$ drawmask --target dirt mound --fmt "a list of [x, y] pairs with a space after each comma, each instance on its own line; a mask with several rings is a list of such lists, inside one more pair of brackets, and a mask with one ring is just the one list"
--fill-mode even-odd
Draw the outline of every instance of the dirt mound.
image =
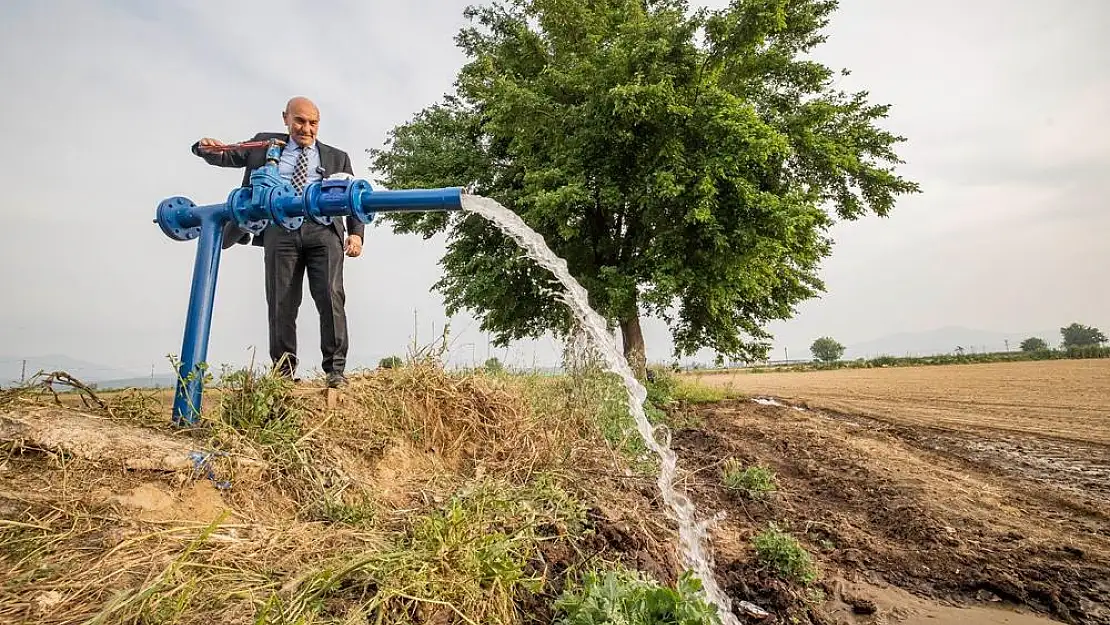
[[645, 571], [664, 583], [676, 580], [675, 535], [654, 501], [651, 477], [630, 475], [595, 428], [595, 400], [560, 386], [561, 382], [449, 373], [433, 365], [416, 363], [403, 369], [353, 377], [341, 401], [331, 409], [322, 394], [248, 377], [208, 394], [208, 411], [190, 433], [172, 429], [166, 412], [123, 415], [111, 394], [102, 394], [81, 411], [59, 406], [74, 398], [22, 393], [5, 395], [0, 433], [0, 580], [0, 622], [49, 624], [99, 622], [275, 624], [301, 622], [521, 623], [548, 620], [568, 583], [590, 567], [619, 563]]
[[216, 519], [229, 508], [214, 485], [209, 481], [202, 481], [189, 484], [177, 489], [170, 489], [154, 483], [145, 482], [121, 494], [115, 494], [105, 490], [94, 491], [92, 495], [95, 499], [99, 495], [108, 501], [115, 502], [132, 511], [133, 518], [146, 522], [159, 523], [178, 521], [191, 521], [199, 523], [209, 523]]
[[[212, 454], [204, 449], [206, 442], [186, 433], [174, 435], [167, 431], [127, 424], [95, 414], [48, 406], [22, 406], [16, 410], [0, 413], [0, 440], [18, 442], [23, 446], [61, 454], [78, 459], [113, 465], [125, 469], [175, 472], [200, 470]], [[259, 465], [258, 461], [240, 456], [235, 461], [241, 468]]]

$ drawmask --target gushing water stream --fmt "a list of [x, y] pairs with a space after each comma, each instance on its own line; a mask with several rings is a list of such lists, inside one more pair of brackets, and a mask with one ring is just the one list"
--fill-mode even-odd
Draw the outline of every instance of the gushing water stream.
[[682, 554], [686, 565], [700, 578], [708, 599], [717, 606], [722, 622], [726, 625], [740, 625], [732, 613], [730, 600], [718, 587], [712, 571], [712, 558], [703, 545], [709, 524], [696, 521], [694, 507], [690, 499], [675, 490], [674, 483], [678, 458], [670, 447], [669, 431], [662, 427], [666, 441], [660, 444], [642, 408], [648, 394], [645, 387], [637, 380], [606, 327], [606, 323], [588, 304], [587, 292], [569, 272], [565, 261], [550, 250], [541, 235], [534, 231], [516, 214], [489, 198], [463, 194], [462, 209], [486, 218], [519, 244], [529, 257], [554, 274], [567, 290], [558, 296], [568, 305], [601, 352], [609, 370], [621, 376], [628, 393], [630, 411], [645, 442], [660, 458], [661, 464], [658, 486], [671, 512], [671, 517], [678, 523]]

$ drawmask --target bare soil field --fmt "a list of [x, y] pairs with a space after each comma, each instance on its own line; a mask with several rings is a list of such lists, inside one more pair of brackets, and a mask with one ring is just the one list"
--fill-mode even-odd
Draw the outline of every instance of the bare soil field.
[[[1110, 623], [1110, 505], [1073, 496], [1051, 483], [998, 471], [996, 466], [967, 452], [965, 447], [932, 440], [913, 427], [892, 427], [882, 421], [837, 413], [737, 400], [696, 409], [701, 427], [676, 431], [673, 444], [688, 474], [684, 484], [701, 509], [724, 511], [728, 516], [713, 529], [719, 575], [730, 595], [781, 613], [789, 593], [778, 591], [772, 577], [752, 579], [760, 567], [746, 547], [754, 534], [772, 522], [794, 535], [817, 559], [826, 595], [825, 618], [813, 621], [843, 623], [1019, 623], [1020, 616], [1011, 612], [959, 612], [946, 615], [936, 607], [948, 601], [960, 606], [1017, 606], [1065, 623]], [[770, 500], [754, 501], [721, 485], [721, 465], [728, 457], [774, 470], [778, 489]], [[881, 618], [866, 614], [878, 605]]]
[[877, 417], [905, 424], [949, 428], [985, 433], [1005, 432], [1031, 434], [1074, 441], [1110, 444], [1110, 360], [1092, 359], [887, 368], [778, 373], [746, 373], [695, 375], [688, 376], [707, 386], [732, 389], [747, 395], [767, 395], [841, 411]]
[[[772, 521], [791, 530], [816, 556], [830, 579], [843, 578], [844, 602], [881, 605], [885, 588], [935, 600], [1020, 605], [1065, 623], [1110, 623], [1110, 361], [1056, 361], [1049, 362], [792, 373], [697, 375], [702, 384], [730, 388], [750, 397], [694, 409], [701, 427], [676, 432], [673, 445], [689, 472], [688, 485], [701, 507], [728, 511], [731, 517], [715, 528], [721, 574], [738, 580], [730, 592], [774, 610], [777, 597], [742, 579], [741, 572], [752, 568], [742, 546], [752, 530]], [[750, 501], [721, 486], [719, 463], [730, 457], [774, 469], [780, 487], [772, 501]], [[951, 622], [988, 622], [965, 616]]]

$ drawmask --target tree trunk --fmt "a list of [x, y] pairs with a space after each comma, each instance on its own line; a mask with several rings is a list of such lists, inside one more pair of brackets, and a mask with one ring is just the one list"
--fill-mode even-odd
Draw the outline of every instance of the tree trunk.
[[628, 319], [622, 319], [620, 323], [624, 355], [634, 375], [641, 380], [646, 376], [646, 351], [642, 331], [638, 314]]

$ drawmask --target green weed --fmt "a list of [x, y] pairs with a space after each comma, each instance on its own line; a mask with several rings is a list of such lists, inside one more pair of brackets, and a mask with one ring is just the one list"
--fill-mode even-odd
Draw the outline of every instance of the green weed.
[[647, 391], [647, 402], [657, 406], [664, 406], [674, 401], [674, 394], [678, 384], [678, 380], [669, 369], [658, 367], [648, 367], [647, 372], [647, 377], [645, 381], [645, 387]]
[[709, 604], [700, 596], [701, 582], [688, 571], [683, 573], [678, 580], [675, 588], [669, 588], [647, 578], [639, 572], [619, 568], [601, 573], [591, 571], [585, 574], [581, 586], [570, 588], [557, 600], [555, 606], [560, 615], [557, 625], [707, 625], [721, 623], [716, 607]]
[[[574, 419], [602, 437], [609, 448], [617, 452], [637, 473], [648, 474], [658, 471], [658, 461], [641, 436], [628, 406], [628, 393], [620, 377], [605, 370], [596, 356], [584, 355], [570, 361], [565, 375], [547, 379], [532, 388], [545, 390], [531, 395], [531, 402], [537, 411], [550, 415], [551, 419]], [[645, 404], [645, 412], [649, 422], [656, 424], [666, 420], [666, 414], [652, 405], [649, 399]]]
[[740, 461], [734, 458], [730, 458], [722, 465], [722, 478], [724, 485], [728, 488], [742, 492], [748, 497], [754, 499], [764, 499], [777, 490], [774, 472], [770, 469], [759, 465], [744, 467]]
[[693, 404], [715, 403], [735, 398], [738, 394], [724, 389], [711, 387], [696, 383], [689, 382], [684, 380], [679, 380], [673, 392], [673, 396], [675, 400], [681, 401]]
[[294, 382], [271, 371], [261, 372], [251, 367], [225, 372], [221, 377], [220, 421], [253, 440], [267, 446], [295, 441], [301, 436], [300, 419], [303, 409], [293, 395]]
[[348, 558], [305, 577], [289, 596], [271, 596], [262, 606], [256, 624], [289, 623], [324, 615], [325, 607], [342, 601], [349, 612], [371, 622], [433, 622], [518, 623], [517, 600], [544, 590], [547, 580], [543, 570], [534, 570], [533, 563], [540, 559], [539, 544], [579, 536], [585, 529], [585, 508], [550, 480], [542, 478], [526, 486], [512, 486], [497, 482], [484, 482], [451, 498], [444, 507], [417, 518], [407, 533], [384, 549]]
[[738, 395], [723, 389], [710, 387], [694, 382], [687, 381], [677, 377], [669, 368], [649, 368], [648, 380], [646, 386], [648, 390], [648, 401], [660, 407], [665, 407], [676, 402], [681, 402], [697, 404], [720, 402]]
[[356, 501], [352, 502], [345, 501], [338, 497], [329, 495], [322, 497], [318, 503], [316, 518], [334, 523], [340, 523], [357, 527], [371, 527], [378, 515], [377, 507], [372, 500], [364, 495], [358, 496]]
[[812, 557], [797, 540], [787, 533], [782, 531], [773, 523], [753, 539], [753, 545], [760, 562], [784, 578], [807, 586], [817, 579], [817, 570]]

